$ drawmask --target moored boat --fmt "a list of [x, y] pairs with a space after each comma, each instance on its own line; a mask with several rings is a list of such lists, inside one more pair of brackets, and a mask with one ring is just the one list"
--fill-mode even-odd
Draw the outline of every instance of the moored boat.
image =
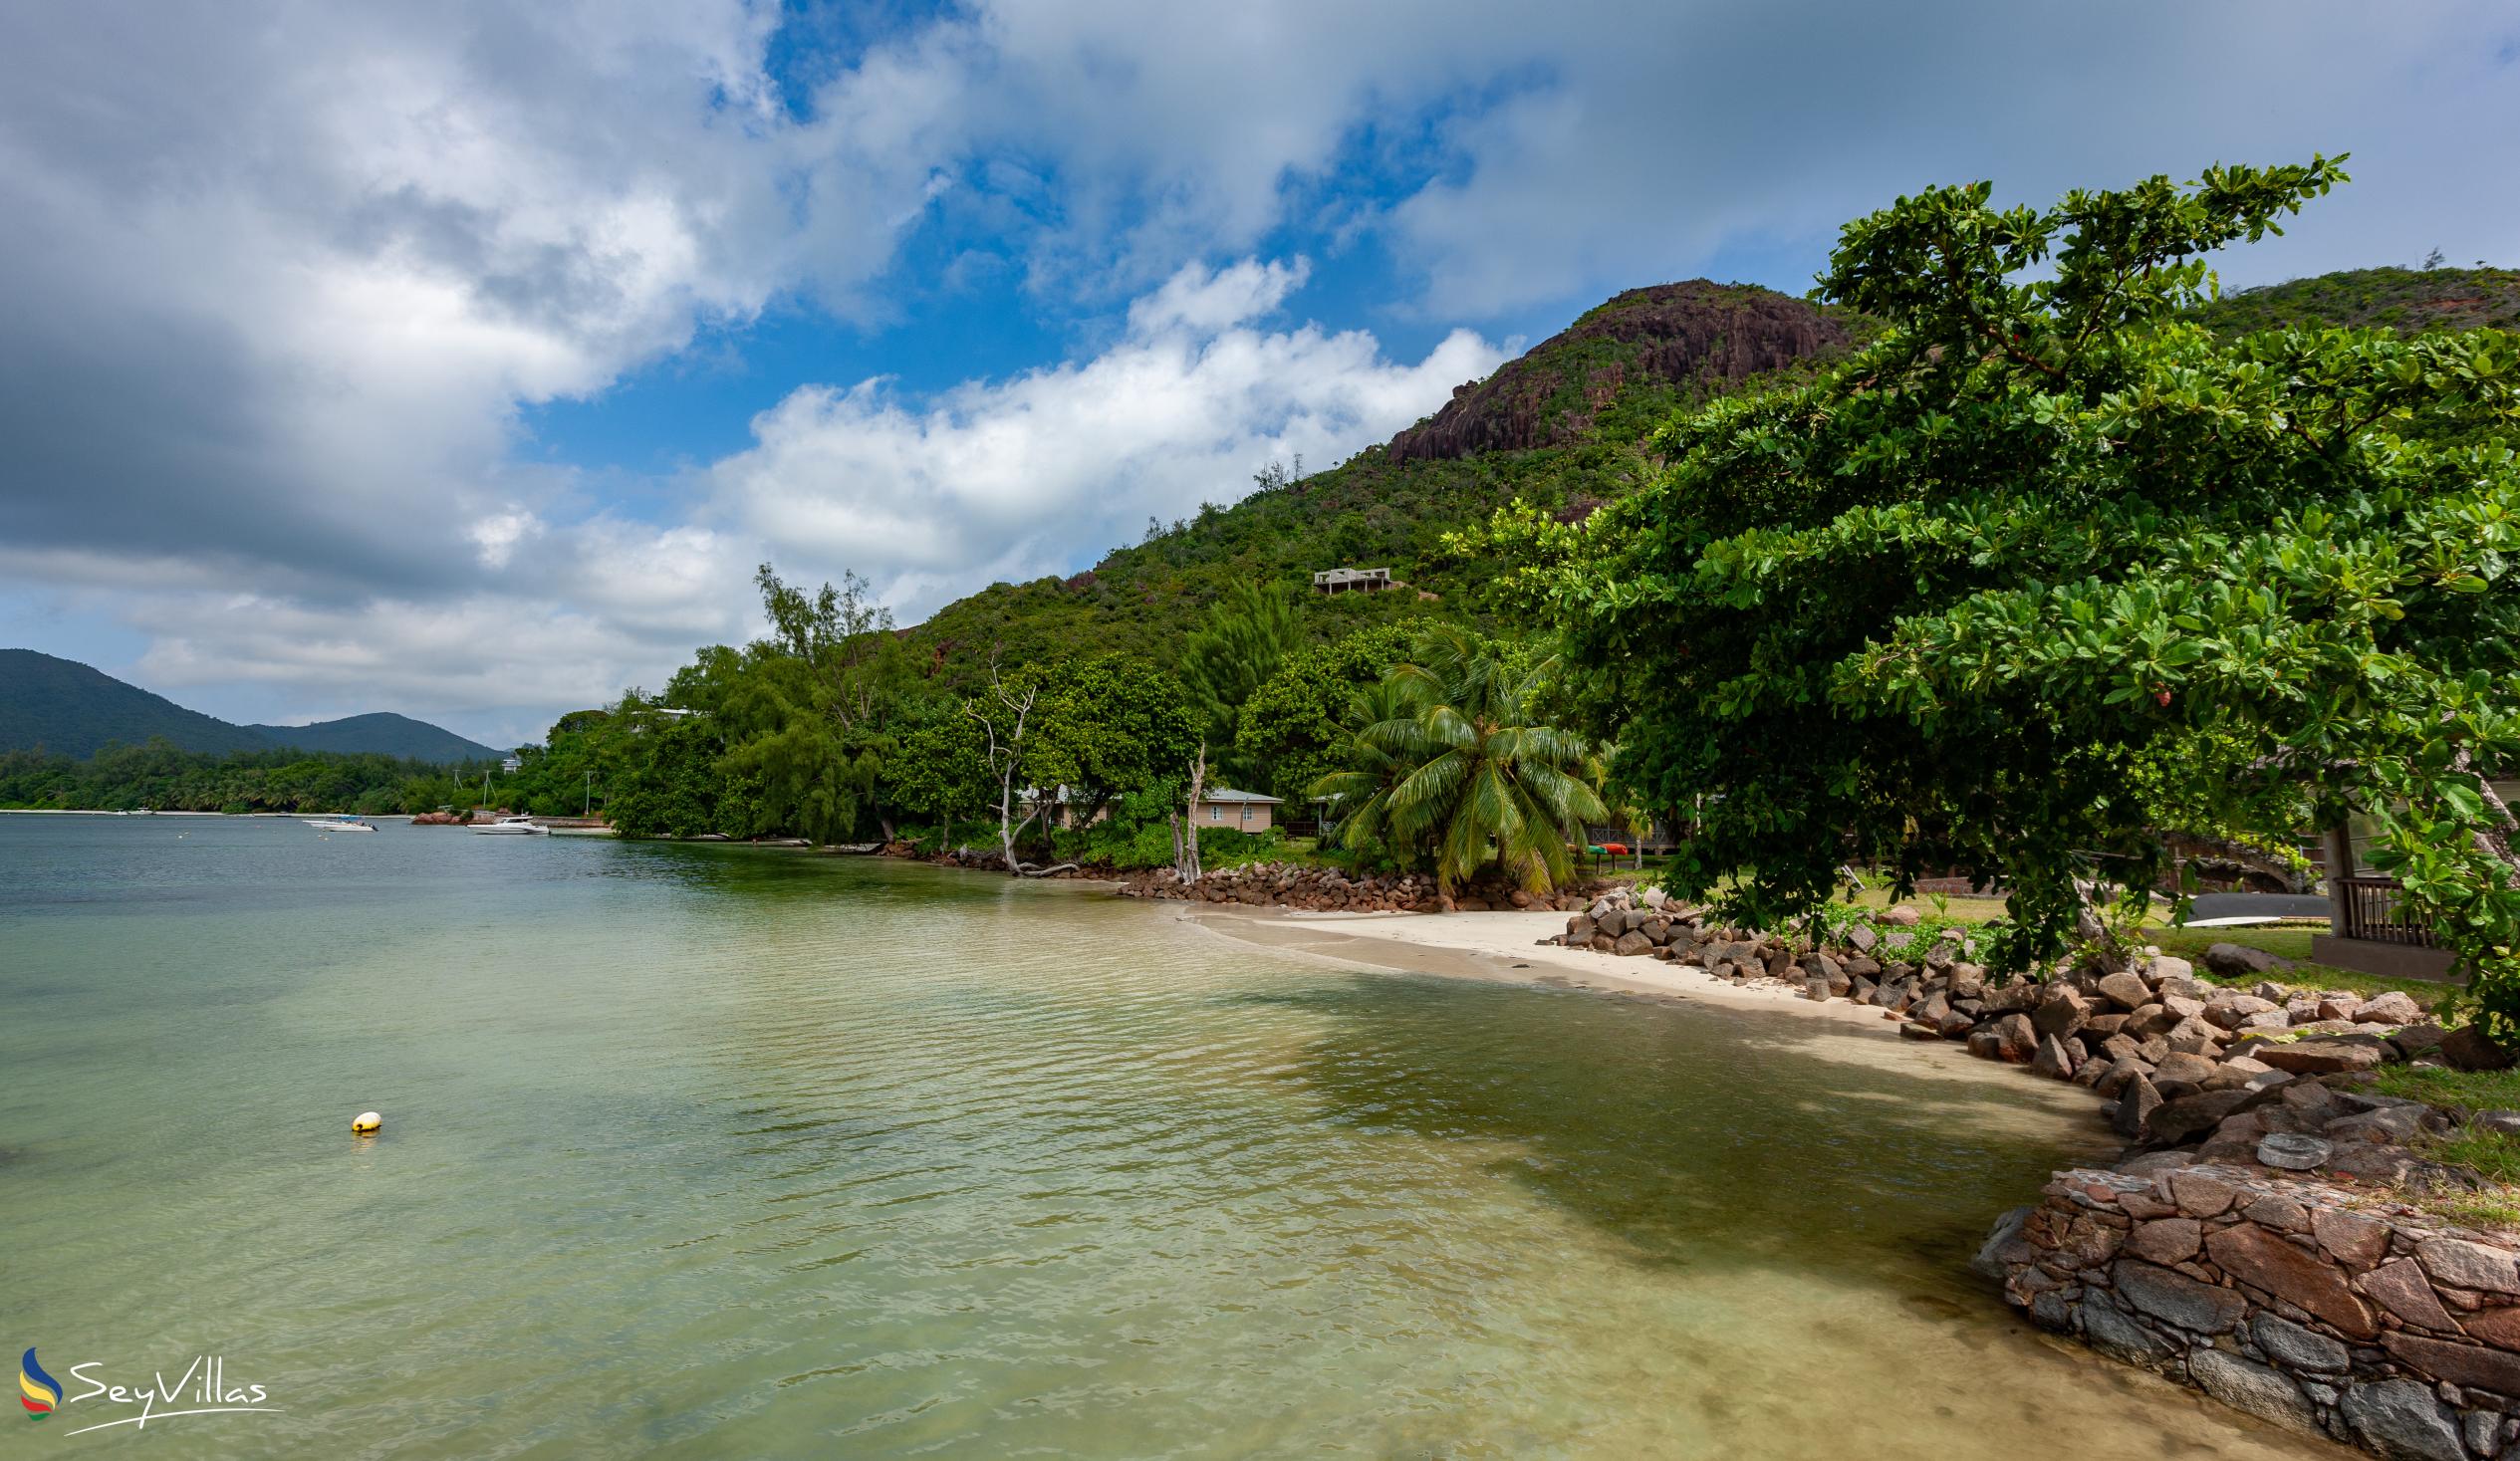
[[534, 823], [529, 816], [505, 817], [486, 825], [476, 825], [471, 828], [472, 832], [479, 835], [550, 835], [550, 829]]

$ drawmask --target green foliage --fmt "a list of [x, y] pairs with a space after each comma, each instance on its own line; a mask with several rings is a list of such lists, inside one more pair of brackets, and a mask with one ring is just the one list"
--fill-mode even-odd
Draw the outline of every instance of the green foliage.
[[1211, 609], [1206, 625], [1189, 637], [1181, 652], [1179, 676], [1208, 745], [1220, 755], [1220, 770], [1228, 776], [1256, 780], [1256, 769], [1235, 755], [1240, 714], [1246, 702], [1302, 639], [1296, 597], [1284, 582], [1264, 584], [1237, 582]]
[[2227, 294], [2195, 311], [2198, 322], [2226, 337], [2287, 329], [2384, 328], [2404, 334], [2479, 329], [2520, 330], [2520, 270], [2483, 268], [2379, 268], [2345, 271]]
[[2495, 1072], [2462, 1072], [2439, 1066], [2388, 1065], [2375, 1072], [2373, 1089], [2383, 1095], [2423, 1101], [2444, 1108], [2474, 1111], [2520, 1109], [2520, 1069]]
[[1395, 666], [1381, 691], [1381, 703], [1362, 706], [1387, 713], [1356, 734], [1357, 766], [1319, 782], [1313, 795], [1329, 797], [1344, 822], [1343, 841], [1352, 849], [1378, 842], [1393, 850], [1427, 851], [1440, 884], [1449, 890], [1494, 860], [1522, 887], [1541, 893], [1573, 879], [1569, 844], [1584, 841], [1584, 822], [1608, 815], [1595, 789], [1602, 773], [1592, 749], [1581, 737], [1546, 723], [1544, 709], [1557, 661], [1525, 665], [1452, 625], [1429, 628], [1412, 662]]
[[1022, 782], [1040, 788], [1067, 787], [1076, 817], [1089, 820], [1121, 793], [1151, 788], [1185, 776], [1198, 744], [1198, 732], [1180, 684], [1145, 660], [1119, 653], [1082, 659], [1060, 659], [1009, 675], [1012, 684], [1039, 686], [1040, 692], [1024, 757]]
[[455, 770], [378, 755], [315, 754], [277, 749], [218, 754], [182, 750], [162, 739], [137, 746], [109, 745], [85, 760], [31, 751], [0, 751], [0, 807], [24, 809], [266, 812], [350, 812], [377, 814], [431, 811], [452, 800], [460, 778]]
[[1673, 868], [1683, 890], [1725, 886], [1729, 914], [1762, 923], [1802, 914], [1827, 896], [1844, 861], [2000, 879], [2012, 887], [2012, 960], [2060, 947], [2082, 912], [2077, 880], [2149, 886], [2162, 870], [2164, 827], [2286, 831], [2355, 803], [2371, 812], [2411, 902], [2472, 963], [2486, 1017], [2500, 1028], [2520, 1014], [2520, 899], [2504, 818], [2477, 772], [2520, 764], [2511, 553], [2520, 530], [2512, 341], [2505, 336], [2297, 331], [2224, 340], [2182, 319], [2210, 292], [2203, 254], [2265, 233], [2344, 175], [2318, 158], [2303, 167], [2211, 169], [2192, 186], [2156, 177], [2124, 192], [2072, 193], [2054, 210], [1991, 210], [1986, 185], [1933, 190], [1850, 225], [1822, 285], [1831, 298], [1887, 321], [1889, 333], [1813, 385], [1676, 419], [1658, 438], [1674, 464], [1662, 480], [1570, 533], [1522, 516], [1496, 527], [1537, 565], [1523, 582], [1564, 623], [1603, 728], [1620, 731], [1622, 774], [1664, 808], [1700, 807], [1703, 828]]
[[1241, 707], [1235, 745], [1237, 764], [1250, 789], [1276, 796], [1290, 806], [1303, 807], [1314, 783], [1342, 769], [1346, 756], [1341, 747], [1352, 702], [1359, 691], [1378, 684], [1407, 653], [1415, 632], [1404, 624], [1383, 624], [1292, 653], [1266, 681], [1257, 686]]

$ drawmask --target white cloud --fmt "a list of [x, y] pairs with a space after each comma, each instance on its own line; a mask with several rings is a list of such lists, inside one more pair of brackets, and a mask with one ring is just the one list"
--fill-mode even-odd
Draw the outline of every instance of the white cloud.
[[1319, 466], [1392, 433], [1501, 362], [1502, 351], [1468, 331], [1454, 332], [1414, 365], [1386, 360], [1373, 336], [1309, 326], [1266, 332], [1250, 322], [1273, 311], [1304, 278], [1304, 265], [1247, 260], [1215, 272], [1191, 264], [1129, 309], [1130, 336], [1095, 359], [962, 385], [923, 405], [899, 400], [882, 380], [799, 389], [754, 421], [755, 446], [715, 466], [716, 510], [788, 562], [833, 574], [845, 567], [869, 576], [894, 604], [914, 615], [990, 581], [1061, 573], [1134, 533], [1148, 516], [1168, 521], [1203, 502], [1239, 499], [1256, 467], [1301, 453]]
[[[784, 11], [766, 0], [565, 0], [378, 8], [274, 0], [246, 23], [218, 7], [17, 7], [0, 31], [0, 570], [39, 618], [72, 608], [151, 637], [146, 666], [180, 684], [269, 684], [295, 715], [341, 708], [568, 707], [592, 687], [658, 678], [696, 642], [743, 632], [751, 563], [774, 556], [790, 574], [872, 573], [913, 613], [991, 580], [1067, 571], [1142, 525], [1236, 493], [1270, 456], [1326, 462], [1410, 421], [1498, 352], [1464, 331], [1407, 365], [1361, 332], [1269, 323], [1341, 249], [1380, 245], [1401, 269], [1397, 310], [1483, 325], [1761, 255], [1811, 256], [1845, 218], [1924, 183], [1993, 176], [2009, 196], [2044, 203], [2067, 187], [2351, 148], [2359, 182], [2306, 215], [2288, 241], [2231, 260], [2236, 282], [2422, 255], [2509, 260], [2520, 235], [2520, 159], [2475, 139], [2520, 132], [2520, 17], [2495, 0], [2389, 7], [2325, 0], [2029, 8], [1972, 0], [1884, 6], [1576, 0], [1539, 10], [1501, 0], [1277, 0], [1225, 10], [1144, 0], [981, 0], [853, 46], [800, 92], [782, 93], [769, 58]], [[1075, 360], [916, 397], [882, 379], [843, 387], [766, 380], [750, 449], [643, 491], [634, 517], [579, 472], [517, 451], [522, 408], [602, 392], [628, 372], [800, 298], [853, 322], [892, 320], [918, 290], [1020, 269], [1046, 313], [1125, 333]], [[950, 249], [939, 279], [900, 279], [903, 241], [935, 227]]]

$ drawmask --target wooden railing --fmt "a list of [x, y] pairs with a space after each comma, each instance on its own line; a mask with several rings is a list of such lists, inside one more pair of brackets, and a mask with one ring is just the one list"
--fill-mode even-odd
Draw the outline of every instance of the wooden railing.
[[2343, 926], [2337, 930], [2344, 937], [2425, 947], [2438, 946], [2426, 928], [2420, 924], [2399, 920], [2397, 909], [2399, 884], [2394, 877], [2354, 875], [2334, 879], [2342, 893]]

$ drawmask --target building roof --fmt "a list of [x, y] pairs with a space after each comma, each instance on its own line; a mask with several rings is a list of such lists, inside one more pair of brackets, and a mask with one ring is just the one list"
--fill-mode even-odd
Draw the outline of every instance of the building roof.
[[1202, 792], [1201, 801], [1235, 804], [1262, 804], [1279, 805], [1283, 799], [1225, 788], [1214, 788]]
[[1313, 581], [1317, 584], [1357, 581], [1387, 578], [1390, 571], [1386, 568], [1343, 568], [1314, 572]]

